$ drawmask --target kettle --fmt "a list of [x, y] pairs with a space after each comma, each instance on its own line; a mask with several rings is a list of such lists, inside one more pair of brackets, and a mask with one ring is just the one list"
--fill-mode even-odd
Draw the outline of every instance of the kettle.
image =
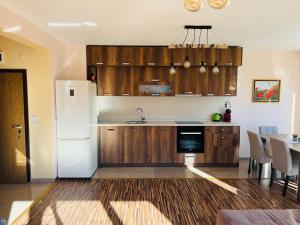
[[212, 116], [212, 121], [216, 122], [220, 122], [222, 119], [222, 114], [218, 113], [214, 113]]

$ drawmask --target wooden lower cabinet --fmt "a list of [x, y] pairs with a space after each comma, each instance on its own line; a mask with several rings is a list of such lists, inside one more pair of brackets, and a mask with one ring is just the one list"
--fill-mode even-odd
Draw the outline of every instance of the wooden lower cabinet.
[[143, 164], [147, 165], [152, 164], [184, 164], [184, 156], [181, 154], [177, 154], [176, 149], [176, 127], [158, 126], [115, 126], [113, 127], [100, 127], [100, 156], [101, 154], [100, 164], [105, 165], [117, 164], [118, 165], [122, 164], [126, 165], [135, 164]]
[[237, 126], [227, 126], [225, 127], [220, 126], [216, 127], [205, 127], [205, 141], [204, 160], [204, 164], [237, 165], [238, 165], [239, 161], [239, 150], [240, 128]]

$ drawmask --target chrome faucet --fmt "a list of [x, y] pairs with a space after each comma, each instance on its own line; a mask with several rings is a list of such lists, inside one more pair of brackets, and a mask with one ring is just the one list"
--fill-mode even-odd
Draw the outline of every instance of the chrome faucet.
[[138, 108], [135, 110], [137, 111], [135, 112], [140, 114], [140, 118], [142, 118], [139, 120], [143, 121], [147, 120], [146, 119], [144, 115], [143, 110], [142, 108]]

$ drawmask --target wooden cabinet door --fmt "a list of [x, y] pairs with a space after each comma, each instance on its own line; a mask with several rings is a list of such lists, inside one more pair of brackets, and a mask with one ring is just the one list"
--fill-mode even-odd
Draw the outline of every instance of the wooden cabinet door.
[[204, 62], [206, 66], [214, 66], [217, 61], [217, 49], [215, 48], [204, 48], [202, 52], [201, 50], [201, 54], [203, 54]]
[[120, 61], [120, 65], [125, 66], [135, 65], [133, 64], [135, 63], [134, 52], [135, 48], [133, 47], [121, 46], [120, 48], [119, 46], [118, 52], [119, 50]]
[[137, 46], [135, 47], [134, 48], [134, 57], [133, 55], [134, 60], [133, 65], [136, 66], [144, 66], [146, 65], [145, 56], [146, 52], [146, 48], [142, 46]]
[[146, 46], [148, 47], [144, 47], [144, 65], [147, 66], [156, 66], [157, 59], [156, 52], [156, 48], [158, 47], [152, 47]]
[[196, 68], [191, 68], [187, 69], [183, 68], [176, 68], [177, 72], [175, 75], [175, 94], [178, 95], [192, 95], [197, 94], [197, 76], [200, 74], [195, 71]]
[[226, 49], [218, 49], [217, 52], [217, 61], [220, 66], [241, 66], [242, 64], [242, 48], [240, 47], [234, 46], [230, 46]]
[[208, 68], [208, 80], [207, 95], [210, 96], [218, 96], [220, 91], [219, 88], [220, 78], [220, 74], [215, 74], [212, 72], [212, 68]]
[[119, 67], [117, 71], [118, 73], [117, 78], [117, 82], [115, 87], [117, 96], [131, 96], [132, 94], [132, 88], [131, 75], [131, 71], [130, 67]]
[[123, 143], [124, 137], [124, 127], [117, 127], [113, 126], [115, 127], [101, 127], [100, 130], [100, 146], [101, 146], [100, 150], [101, 160], [100, 158], [101, 163], [105, 164], [106, 163], [123, 163], [124, 161]]
[[103, 65], [105, 62], [106, 61], [105, 56], [105, 47], [101, 46], [87, 46], [86, 49], [87, 61], [87, 65]]
[[170, 66], [171, 64], [171, 50], [167, 47], [156, 47], [156, 65], [159, 66]]
[[171, 63], [174, 63], [175, 66], [181, 66], [183, 65], [187, 55], [190, 57], [192, 57], [189, 54], [189, 50], [185, 48], [177, 48], [173, 49], [170, 49], [171, 53]]
[[148, 133], [149, 133], [149, 129], [148, 127], [138, 126], [128, 126], [130, 127], [125, 127], [124, 149], [124, 162], [127, 163], [150, 163], [151, 161], [151, 153], [147, 147], [147, 143], [149, 142], [149, 138]]
[[152, 161], [152, 163], [184, 163], [184, 156], [181, 154], [177, 154], [176, 145], [176, 127], [168, 127], [164, 126], [162, 127], [152, 127], [151, 130], [151, 140], [149, 148], [151, 149]]
[[128, 96], [132, 95], [131, 78], [131, 74], [130, 67], [126, 67], [118, 66], [119, 67], [111, 66], [106, 66], [104, 67], [98, 67], [98, 95], [103, 96]]
[[118, 67], [108, 66], [98, 67], [98, 95], [101, 96], [115, 96], [117, 95], [117, 91], [118, 73]]
[[114, 46], [105, 46], [105, 56], [104, 65], [113, 66], [121, 65], [120, 64], [120, 47]]
[[219, 81], [219, 95], [222, 96], [236, 96], [237, 94], [237, 76], [238, 68], [236, 67], [222, 67], [220, 68]]

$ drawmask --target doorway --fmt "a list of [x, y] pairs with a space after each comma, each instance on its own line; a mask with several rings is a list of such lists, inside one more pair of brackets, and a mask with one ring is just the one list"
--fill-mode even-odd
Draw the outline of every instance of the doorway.
[[26, 70], [8, 69], [0, 69], [0, 147], [0, 183], [5, 183], [9, 184], [16, 183], [25, 183], [30, 181], [30, 163], [29, 140], [29, 122], [28, 117], [27, 84], [27, 77]]

